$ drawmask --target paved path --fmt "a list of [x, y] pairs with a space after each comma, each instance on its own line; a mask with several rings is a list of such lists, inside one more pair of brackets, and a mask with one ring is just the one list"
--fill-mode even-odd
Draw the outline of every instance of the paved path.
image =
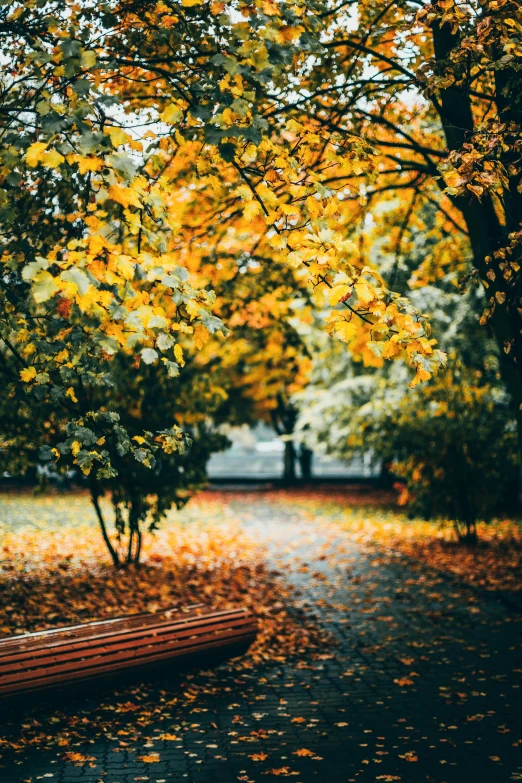
[[[289, 506], [278, 508], [249, 496], [247, 504], [235, 500], [235, 511], [250, 532], [267, 540], [273, 565], [296, 586], [302, 606], [327, 627], [335, 641], [320, 660], [311, 661], [306, 650], [289, 663], [270, 662], [245, 671], [228, 664], [209, 672], [192, 672], [153, 684], [80, 700], [59, 717], [49, 709], [38, 711], [24, 721], [39, 720], [42, 734], [37, 748], [3, 756], [0, 783], [43, 780], [52, 783], [233, 783], [239, 781], [266, 783], [286, 778], [299, 783], [346, 783], [374, 781], [410, 781], [414, 783], [494, 783], [522, 779], [522, 694], [521, 617], [493, 597], [479, 594], [400, 559], [368, 553], [344, 537], [334, 537]], [[74, 740], [64, 750], [81, 755], [79, 761], [56, 745], [56, 737], [66, 727]]]

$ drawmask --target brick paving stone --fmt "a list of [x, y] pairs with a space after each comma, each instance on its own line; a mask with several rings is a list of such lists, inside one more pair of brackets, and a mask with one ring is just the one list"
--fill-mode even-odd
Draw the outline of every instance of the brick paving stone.
[[[233, 783], [238, 780], [259, 783], [288, 779], [297, 783], [346, 783], [400, 781], [408, 783], [497, 783], [522, 779], [521, 615], [495, 595], [475, 591], [397, 556], [381, 557], [339, 534], [338, 540], [300, 516], [299, 508], [277, 507], [261, 497], [253, 502], [249, 496], [248, 504], [234, 501], [233, 511], [250, 533], [267, 541], [272, 564], [296, 587], [301, 605], [330, 631], [335, 642], [325, 650], [325, 660], [311, 660], [306, 649], [285, 663], [268, 662], [245, 671], [228, 662], [212, 670], [165, 674], [158, 680], [110, 692], [80, 697], [58, 713], [50, 707], [36, 707], [24, 716], [4, 715], [5, 735], [15, 739], [24, 721], [37, 719], [50, 741], [14, 754], [8, 750], [0, 760], [0, 783], [137, 783]], [[66, 720], [85, 722], [80, 746], [65, 748], [96, 759], [79, 767], [64, 760], [64, 749], [53, 744], [53, 734]], [[118, 717], [117, 734], [111, 734], [111, 719]], [[142, 759], [157, 754], [160, 761], [151, 763]], [[181, 696], [192, 688], [196, 697]], [[118, 744], [129, 737], [127, 748]], [[166, 734], [180, 739], [161, 739]]]

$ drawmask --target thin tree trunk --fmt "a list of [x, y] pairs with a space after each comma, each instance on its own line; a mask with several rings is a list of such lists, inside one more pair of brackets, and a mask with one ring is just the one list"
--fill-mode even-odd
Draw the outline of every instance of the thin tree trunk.
[[296, 477], [296, 470], [295, 461], [296, 457], [295, 450], [295, 446], [293, 441], [285, 441], [284, 448], [284, 463], [283, 478], [285, 482], [291, 483], [295, 481]]
[[142, 544], [142, 535], [141, 531], [138, 526], [137, 533], [137, 547], [135, 559], [136, 564], [139, 564], [141, 552]]
[[301, 471], [301, 475], [304, 480], [308, 480], [312, 478], [312, 471], [313, 451], [302, 444], [301, 444], [299, 452], [299, 460]]
[[139, 563], [142, 540], [142, 535], [140, 529], [140, 521], [133, 503], [131, 503], [129, 511], [128, 521], [129, 535], [126, 563], [129, 564], [135, 564]]
[[117, 568], [121, 567], [121, 563], [117, 553], [111, 542], [108, 534], [99, 502], [99, 494], [96, 490], [95, 486], [91, 483], [91, 500], [95, 509], [102, 534], [104, 540], [112, 560], [114, 566]]
[[134, 529], [130, 528], [129, 532], [129, 536], [127, 552], [126, 563], [129, 564], [134, 561], [133, 560], [132, 553], [134, 537]]

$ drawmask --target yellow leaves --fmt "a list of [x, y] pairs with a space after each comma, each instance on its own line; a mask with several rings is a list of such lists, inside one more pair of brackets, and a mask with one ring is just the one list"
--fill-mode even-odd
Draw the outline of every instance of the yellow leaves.
[[75, 440], [72, 444], [71, 447], [71, 453], [75, 456], [78, 454], [81, 449], [81, 444], [80, 442]]
[[160, 115], [160, 119], [165, 123], [174, 124], [178, 123], [183, 117], [183, 111], [179, 104], [173, 103], [167, 106]]
[[328, 290], [324, 284], [320, 284], [315, 286], [313, 290], [312, 297], [314, 302], [318, 307], [322, 307], [325, 302], [325, 296]]
[[243, 214], [244, 214], [246, 220], [251, 221], [263, 212], [262, 208], [258, 201], [252, 200], [246, 204]]
[[304, 126], [300, 123], [294, 119], [290, 119], [286, 124], [286, 128], [289, 132], [294, 133], [300, 133], [303, 129]]
[[359, 279], [359, 281], [355, 284], [354, 288], [358, 298], [362, 305], [366, 305], [373, 301], [376, 297], [376, 291], [374, 287], [367, 280], [363, 279]]
[[[138, 760], [148, 764], [155, 763], [160, 763], [160, 757], [158, 753], [153, 753], [146, 755], [138, 756]], [[189, 3], [185, 0], [184, 4], [194, 4], [192, 0]]]
[[85, 313], [95, 313], [103, 302], [103, 294], [109, 294], [109, 299], [112, 299], [110, 292], [100, 292], [91, 287], [83, 296], [80, 291], [76, 294], [75, 299], [76, 303], [81, 311]]
[[309, 751], [311, 750], [305, 748], [301, 748], [292, 753], [294, 754], [292, 755], [296, 755], [300, 757], [312, 757], [316, 755], [313, 751]]
[[45, 154], [42, 160], [42, 165], [47, 168], [50, 168], [54, 169], [59, 167], [65, 160], [64, 156], [55, 150], [48, 150]]
[[484, 192], [484, 188], [480, 185], [467, 183], [467, 189], [471, 191], [475, 196], [480, 199]]
[[320, 216], [323, 210], [322, 206], [321, 201], [312, 196], [308, 196], [306, 200], [306, 204], [309, 214], [312, 219], [317, 218]]
[[21, 380], [25, 383], [29, 383], [30, 381], [34, 379], [37, 373], [35, 367], [31, 366], [20, 371], [20, 376]]
[[145, 443], [145, 438], [137, 435], [138, 436], [135, 436], [131, 439], [138, 443], [138, 445], [143, 445], [141, 444]]
[[121, 254], [122, 255], [117, 256], [114, 262], [116, 268], [125, 279], [130, 281], [134, 278], [135, 272], [135, 263], [134, 259], [130, 256]]
[[449, 194], [456, 195], [465, 183], [466, 181], [456, 169], [450, 169], [444, 173], [444, 180], [447, 187]]
[[27, 149], [25, 158], [28, 166], [33, 167], [40, 165], [42, 165], [47, 168], [56, 168], [63, 163], [65, 159], [64, 156], [55, 150], [47, 150], [47, 143], [41, 142], [35, 142]]
[[300, 35], [304, 32], [304, 28], [301, 26], [288, 26], [280, 28], [279, 33], [281, 38], [283, 42], [292, 42], [299, 38]]
[[109, 247], [106, 239], [99, 234], [92, 234], [88, 239], [89, 254], [94, 257], [98, 255], [104, 248]]
[[387, 340], [384, 344], [382, 351], [382, 357], [385, 359], [392, 359], [398, 357], [402, 352], [402, 347], [396, 342], [392, 340]]
[[105, 166], [105, 162], [102, 158], [98, 158], [93, 155], [80, 155], [75, 152], [70, 155], [67, 155], [67, 163], [74, 164], [72, 163], [77, 163], [80, 174], [87, 174], [88, 171], [98, 171]]
[[257, 753], [249, 754], [249, 758], [253, 760], [254, 761], [264, 761], [268, 758], [268, 754], [263, 752], [261, 752]]
[[58, 291], [58, 286], [52, 275], [49, 272], [41, 270], [33, 279], [32, 292], [35, 301], [40, 304], [51, 298]]
[[82, 175], [88, 172], [94, 172], [98, 171], [105, 165], [103, 159], [91, 156], [90, 157], [74, 156], [69, 156], [74, 158], [78, 165], [79, 173]]
[[233, 194], [244, 200], [248, 201], [252, 200], [254, 195], [250, 187], [245, 184], [240, 184], [235, 190]]
[[121, 128], [117, 126], [110, 126], [106, 131], [110, 138], [112, 143], [113, 147], [117, 148], [118, 146], [128, 144], [131, 140], [128, 134]]
[[299, 217], [300, 213], [299, 205], [295, 204], [279, 204], [279, 210], [282, 215]]
[[113, 184], [108, 191], [109, 197], [118, 203], [125, 207], [134, 206], [142, 210], [143, 206], [136, 192], [131, 188], [116, 184]]
[[73, 387], [68, 387], [65, 393], [67, 397], [71, 399], [73, 403], [77, 403], [78, 401], [77, 396], [76, 398], [75, 392]]
[[431, 356], [433, 353], [433, 347], [437, 341], [433, 339], [429, 340], [424, 337], [420, 337], [412, 342], [408, 347], [408, 351], [410, 355], [414, 351], [425, 356]]
[[183, 352], [182, 347], [178, 344], [177, 343], [174, 347], [174, 354], [177, 362], [182, 366], [184, 366], [185, 362], [183, 356]]
[[359, 329], [357, 323], [353, 321], [353, 316], [350, 318], [346, 318], [340, 311], [332, 311], [326, 319], [327, 331], [331, 334], [335, 334], [335, 336], [343, 342], [347, 343], [352, 341], [358, 333]]
[[[323, 210], [323, 216], [326, 218], [331, 218], [336, 216], [339, 212], [339, 203], [337, 200], [331, 199]], [[346, 240], [343, 244], [351, 247], [352, 249], [354, 246], [352, 242], [348, 240], [346, 243]]]
[[[374, 271], [361, 269], [363, 256], [370, 257], [367, 247], [359, 248], [347, 239], [358, 186], [353, 190], [350, 180], [354, 164], [368, 158], [347, 147], [362, 144], [354, 136], [345, 147], [329, 137], [326, 129], [303, 113], [277, 127], [276, 133], [264, 133], [259, 146], [237, 137], [250, 125], [248, 114], [258, 98], [243, 74], [245, 64], [261, 71], [275, 62], [267, 50], [274, 42], [294, 42], [304, 29], [283, 19], [252, 36], [246, 19], [232, 21], [240, 45], [224, 55], [223, 70], [216, 80], [227, 99], [221, 102], [212, 119], [201, 120], [187, 112], [187, 103], [167, 88], [160, 94], [149, 88], [151, 119], [174, 125], [184, 120], [194, 126], [186, 138], [165, 126], [144, 161], [121, 151], [124, 146], [132, 147], [133, 137], [121, 127], [104, 125], [105, 145], [110, 140], [113, 149], [97, 158], [90, 145], [75, 147], [90, 154], [67, 155], [67, 161], [83, 175], [104, 169], [103, 176], [95, 177], [94, 199], [87, 205], [80, 204], [77, 215], [64, 218], [86, 226], [75, 259], [66, 254], [63, 268], [80, 267], [88, 277], [92, 289], [78, 291], [61, 286], [63, 282], [74, 283], [72, 275], [57, 281], [60, 294], [97, 318], [104, 321], [101, 332], [121, 345], [122, 332], [107, 325], [112, 315], [101, 312], [106, 306], [131, 337], [125, 348], [133, 350], [133, 339], [150, 325], [141, 315], [136, 301], [144, 290], [139, 272], [151, 273], [146, 282], [152, 298], [140, 302], [148, 306], [163, 305], [167, 326], [151, 325], [156, 333], [145, 332], [150, 344], [163, 353], [174, 347], [172, 319], [193, 323], [194, 346], [199, 351], [210, 341], [210, 334], [199, 321], [213, 304], [195, 292], [190, 303], [171, 295], [184, 286], [175, 282], [168, 295], [165, 280], [178, 263], [191, 272], [190, 282], [197, 290], [207, 278], [218, 291], [233, 257], [243, 250], [260, 246], [259, 258], [286, 261], [300, 283], [310, 279], [318, 307], [327, 302], [348, 315], [348, 307], [339, 307], [354, 292], [350, 304], [370, 315], [377, 333], [387, 301]], [[234, 153], [238, 170], [221, 158], [215, 144], [201, 145], [195, 126], [213, 122], [233, 127], [228, 158]], [[354, 315], [352, 321], [342, 318], [332, 325], [330, 332], [342, 342], [367, 341], [368, 333]], [[57, 166], [63, 158], [39, 141], [26, 152], [27, 165]], [[209, 271], [207, 238], [196, 238], [196, 224], [215, 230], [219, 251], [228, 260]], [[208, 15], [226, 10], [227, 3], [182, 0], [183, 6]], [[55, 292], [53, 277], [38, 278], [39, 300], [43, 302]], [[126, 301], [103, 303], [100, 289], [109, 289]], [[95, 67], [96, 52], [81, 52], [83, 68]], [[388, 344], [384, 349], [384, 358], [393, 358], [404, 349]], [[169, 8], [160, 4], [154, 8], [159, 25]], [[240, 316], [262, 324], [268, 312]], [[163, 271], [162, 255], [172, 255], [172, 266]], [[181, 345], [173, 348], [180, 365], [184, 360]], [[267, 0], [272, 13], [279, 15], [278, 3]], [[252, 172], [251, 188], [239, 173]], [[318, 285], [318, 278], [327, 280], [333, 287]], [[218, 312], [227, 312], [218, 297]], [[389, 329], [396, 329], [393, 319], [389, 318]], [[284, 72], [287, 64], [274, 66]], [[153, 259], [145, 269], [145, 258]], [[104, 61], [100, 47], [100, 68]]]
[[225, 125], [225, 127], [232, 127], [238, 118], [238, 115], [228, 107], [223, 110], [221, 115], [222, 121]]
[[280, 234], [276, 233], [270, 237], [269, 242], [271, 247], [275, 249], [284, 249], [287, 245], [287, 241], [286, 237]]
[[186, 308], [191, 321], [200, 314], [200, 308], [198, 304], [193, 300], [187, 303]]
[[195, 347], [199, 350], [207, 343], [210, 338], [210, 333], [203, 324], [199, 324], [195, 327], [193, 336]]
[[262, 71], [270, 65], [268, 57], [268, 52], [263, 41], [255, 41], [253, 40], [246, 43], [242, 48], [241, 53], [247, 54], [246, 62], [253, 66], [258, 71]]
[[357, 332], [357, 328], [356, 324], [350, 321], [344, 320], [338, 320], [335, 325], [335, 335], [343, 342], [348, 343], [356, 336]]
[[329, 290], [328, 295], [328, 300], [330, 305], [333, 306], [337, 305], [339, 303], [344, 301], [351, 296], [351, 287], [346, 284], [341, 284], [333, 287]]
[[418, 366], [414, 378], [410, 381], [409, 386], [410, 388], [414, 388], [423, 381], [428, 381], [431, 377], [431, 373], [427, 370]]

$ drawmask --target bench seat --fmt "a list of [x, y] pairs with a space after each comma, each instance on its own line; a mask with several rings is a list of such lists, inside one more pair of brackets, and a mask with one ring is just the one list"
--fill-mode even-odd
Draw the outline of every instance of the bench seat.
[[127, 670], [160, 664], [173, 659], [189, 659], [195, 656], [216, 656], [220, 653], [237, 654], [246, 650], [256, 637], [258, 624], [251, 612], [243, 608], [216, 611], [200, 604], [181, 609], [175, 608], [153, 613], [144, 613], [0, 639], [0, 698], [36, 693], [106, 678]]

